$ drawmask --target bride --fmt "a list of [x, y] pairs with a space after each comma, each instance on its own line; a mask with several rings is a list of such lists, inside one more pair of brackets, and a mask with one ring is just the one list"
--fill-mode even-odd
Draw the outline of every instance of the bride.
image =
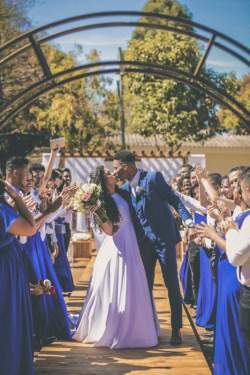
[[100, 227], [106, 235], [97, 255], [85, 302], [84, 303], [73, 339], [104, 347], [117, 348], [139, 348], [156, 346], [158, 342], [158, 321], [151, 300], [143, 264], [140, 255], [134, 228], [131, 218], [129, 204], [121, 195], [125, 196], [116, 186], [115, 176], [102, 166], [97, 168], [95, 174], [91, 177], [91, 182], [101, 185], [104, 205], [109, 221], [104, 223], [100, 222], [99, 218], [95, 216]]

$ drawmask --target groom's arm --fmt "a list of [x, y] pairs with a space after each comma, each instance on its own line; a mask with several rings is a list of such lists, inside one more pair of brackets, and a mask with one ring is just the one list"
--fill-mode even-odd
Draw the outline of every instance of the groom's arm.
[[193, 224], [193, 220], [191, 215], [179, 198], [174, 192], [170, 186], [171, 185], [168, 185], [163, 176], [160, 172], [156, 172], [155, 175], [154, 182], [156, 190], [162, 199], [174, 207], [179, 214], [184, 223], [188, 226], [192, 226]]

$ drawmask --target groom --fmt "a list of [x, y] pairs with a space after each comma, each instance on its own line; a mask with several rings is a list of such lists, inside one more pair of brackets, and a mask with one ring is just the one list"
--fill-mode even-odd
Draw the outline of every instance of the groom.
[[193, 227], [192, 217], [164, 179], [161, 172], [137, 170], [135, 162], [135, 156], [129, 151], [121, 151], [115, 155], [113, 162], [114, 173], [119, 179], [128, 181], [121, 188], [129, 192], [132, 204], [136, 213], [137, 218], [137, 222], [135, 226], [139, 245], [151, 294], [153, 289], [156, 261], [158, 260], [160, 264], [165, 284], [168, 290], [171, 312], [172, 337], [169, 344], [178, 345], [182, 342], [180, 331], [182, 324], [182, 300], [179, 287], [176, 256], [176, 245], [181, 239], [175, 220], [171, 211], [169, 205], [173, 206], [179, 214], [187, 227]]

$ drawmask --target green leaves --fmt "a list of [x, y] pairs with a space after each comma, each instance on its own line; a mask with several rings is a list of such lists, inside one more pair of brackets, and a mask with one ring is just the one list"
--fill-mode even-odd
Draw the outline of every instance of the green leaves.
[[[195, 90], [189, 86], [176, 80], [167, 79], [145, 74], [126, 75], [126, 113], [129, 113], [128, 128], [145, 136], [160, 134], [169, 146], [178, 148], [184, 140], [203, 140], [222, 131], [223, 126], [219, 121], [217, 115], [218, 105], [210, 97]], [[195, 39], [186, 35], [163, 31], [138, 28], [136, 29], [125, 53], [125, 59], [130, 60], [138, 60], [150, 64], [161, 64], [166, 70], [174, 68], [193, 74], [202, 54], [201, 48]], [[149, 0], [143, 10], [190, 18], [191, 17], [187, 9], [174, 0]], [[231, 93], [236, 91], [235, 76], [218, 74], [213, 71], [204, 68], [201, 73], [203, 77], [218, 87]], [[166, 20], [159, 22], [170, 24]]]

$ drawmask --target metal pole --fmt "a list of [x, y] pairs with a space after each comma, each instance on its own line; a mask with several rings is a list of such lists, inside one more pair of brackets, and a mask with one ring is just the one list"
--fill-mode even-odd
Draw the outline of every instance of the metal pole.
[[[124, 69], [123, 65], [120, 65], [120, 83], [118, 80], [117, 85], [117, 87], [119, 99], [120, 109], [120, 122], [121, 140], [121, 144], [123, 148], [126, 148], [125, 133], [125, 119], [124, 102], [123, 97], [124, 93], [123, 86], [123, 77]], [[120, 61], [123, 61], [123, 57], [122, 50], [119, 46], [119, 53]]]

